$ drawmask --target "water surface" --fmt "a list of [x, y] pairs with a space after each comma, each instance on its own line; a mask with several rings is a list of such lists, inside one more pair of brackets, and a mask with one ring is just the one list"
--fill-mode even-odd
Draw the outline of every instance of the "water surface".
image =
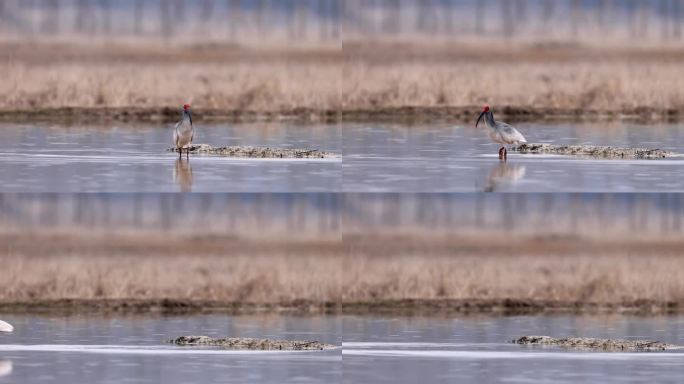
[[125, 316], [107, 317], [97, 316], [47, 317], [3, 315], [3, 319], [15, 325], [15, 334], [0, 335], [0, 383], [198, 383], [284, 383], [341, 382], [341, 350], [319, 351], [272, 352], [256, 351], [227, 351], [211, 347], [180, 347], [167, 344], [166, 340], [182, 335], [200, 334], [218, 337], [234, 336], [304, 340], [317, 340], [336, 345], [341, 344], [341, 321], [333, 317], [245, 316], [206, 315], [157, 317], [151, 316]]
[[[547, 155], [525, 155], [509, 152], [508, 161], [502, 164], [498, 159], [498, 145], [490, 142], [484, 129], [467, 126], [429, 125], [421, 126], [380, 125], [343, 125], [343, 142], [344, 160], [343, 164], [344, 190], [352, 192], [459, 192], [498, 191], [531, 192], [684, 192], [684, 158], [660, 160], [613, 160]], [[581, 144], [657, 148], [684, 153], [684, 125], [645, 126], [629, 124], [598, 124], [517, 124], [518, 128], [530, 142], [561, 144]]]
[[552, 347], [520, 346], [505, 342], [524, 335], [539, 335], [655, 339], [674, 344], [684, 345], [684, 317], [634, 317], [617, 316], [545, 316], [438, 318], [402, 318], [348, 317], [344, 319], [344, 338], [343, 347], [344, 383], [372, 382], [377, 383], [437, 383], [470, 382], [559, 383], [594, 382], [611, 383], [642, 382], [675, 382], [684, 375], [684, 350], [648, 353], [619, 353], [568, 351]]
[[[79, 127], [3, 124], [0, 127], [0, 140], [3, 144], [0, 154], [0, 192], [285, 192], [337, 192], [341, 187], [341, 159], [239, 159], [207, 155], [191, 155], [189, 160], [178, 159], [178, 155], [167, 151], [172, 142], [172, 129], [170, 125], [125, 125], [106, 127], [83, 126]], [[338, 128], [333, 125], [302, 126], [283, 124], [225, 124], [221, 125], [198, 125], [194, 142], [221, 146], [238, 145], [314, 149], [340, 153], [341, 141]]]

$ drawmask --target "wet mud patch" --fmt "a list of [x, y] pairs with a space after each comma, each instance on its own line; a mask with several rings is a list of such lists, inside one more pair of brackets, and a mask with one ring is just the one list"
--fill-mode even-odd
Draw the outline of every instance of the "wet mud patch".
[[542, 154], [575, 155], [595, 158], [616, 159], [661, 159], [681, 156], [679, 154], [660, 149], [634, 148], [585, 145], [556, 145], [544, 143], [528, 143], [513, 148], [512, 151], [524, 154]]
[[662, 351], [674, 349], [680, 349], [683, 347], [650, 340], [628, 340], [574, 337], [570, 338], [556, 338], [548, 336], [524, 336], [514, 340], [511, 343], [525, 345], [557, 346], [563, 348], [595, 351], [628, 352], [645, 352]]
[[[216, 147], [206, 144], [191, 145], [188, 149], [190, 154], [204, 154], [228, 157], [243, 158], [333, 158], [341, 157], [337, 154], [314, 149], [303, 149], [281, 148], [264, 147], [236, 146]], [[176, 152], [177, 148], [169, 148], [166, 150]], [[187, 149], [183, 149], [184, 154]]]
[[171, 343], [180, 346], [212, 346], [235, 350], [283, 350], [287, 351], [302, 350], [326, 350], [338, 348], [336, 346], [315, 341], [272, 340], [268, 339], [244, 338], [213, 338], [206, 336], [181, 336], [169, 341]]

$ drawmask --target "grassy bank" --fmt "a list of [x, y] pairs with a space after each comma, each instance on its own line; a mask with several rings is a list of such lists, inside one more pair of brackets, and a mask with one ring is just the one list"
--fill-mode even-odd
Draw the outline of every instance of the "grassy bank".
[[0, 43], [0, 67], [6, 79], [0, 86], [0, 121], [80, 121], [120, 120], [125, 121], [175, 121], [179, 105], [190, 102], [195, 106], [198, 120], [227, 121], [290, 119], [324, 121], [443, 121], [471, 123], [482, 103], [491, 103], [498, 115], [511, 120], [587, 120], [624, 119], [644, 121], [679, 121], [684, 114], [684, 83], [680, 64], [683, 56], [679, 47], [661, 45], [650, 47], [523, 43], [505, 45], [495, 42], [432, 43], [425, 41], [391, 42], [387, 41], [349, 42], [339, 45], [298, 48], [268, 47], [253, 48], [233, 44], [181, 45], [115, 44], [106, 48], [98, 45], [57, 43]]
[[61, 235], [1, 236], [0, 312], [91, 311], [116, 312], [218, 312], [241, 313], [267, 311], [305, 313], [496, 313], [585, 312], [684, 313], [684, 260], [679, 253], [684, 243], [676, 238], [577, 237], [501, 236], [403, 236], [377, 234], [347, 235], [343, 244], [338, 240], [262, 241], [213, 236], [210, 240], [176, 235], [171, 237], [114, 233], [106, 236]]

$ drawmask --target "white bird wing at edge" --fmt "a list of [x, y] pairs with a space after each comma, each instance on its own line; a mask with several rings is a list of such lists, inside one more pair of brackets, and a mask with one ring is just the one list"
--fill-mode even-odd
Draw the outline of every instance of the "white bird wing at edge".
[[174, 129], [173, 134], [174, 145], [177, 147], [178, 147], [179, 131], [179, 129], [181, 124], [180, 122], [176, 124]]
[[0, 321], [0, 332], [13, 332], [14, 329], [13, 326], [8, 323], [1, 320]]

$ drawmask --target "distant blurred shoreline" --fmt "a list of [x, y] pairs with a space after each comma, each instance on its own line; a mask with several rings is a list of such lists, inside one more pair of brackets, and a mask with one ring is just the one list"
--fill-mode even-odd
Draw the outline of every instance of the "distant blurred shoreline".
[[[405, 124], [428, 123], [449, 123], [470, 124], [481, 106], [472, 105], [467, 107], [449, 106], [442, 107], [418, 106], [390, 107], [369, 109], [335, 110], [302, 108], [267, 111], [196, 108], [193, 117], [197, 123], [240, 123], [263, 122], [285, 122], [338, 124], [346, 122], [355, 123], [400, 123]], [[17, 123], [89, 124], [128, 123], [172, 123], [178, 121], [178, 109], [168, 107], [151, 108], [91, 107], [56, 107], [58, 108], [12, 109], [0, 110], [0, 122]], [[512, 122], [548, 122], [552, 123], [575, 122], [613, 122], [617, 121], [637, 123], [672, 123], [684, 121], [684, 109], [642, 107], [626, 108], [619, 110], [598, 110], [533, 108], [503, 105], [497, 107], [497, 118]]]
[[407, 299], [348, 302], [319, 302], [303, 300], [288, 302], [264, 303], [175, 299], [75, 299], [35, 300], [0, 302], [0, 312], [7, 314], [61, 314], [65, 315], [102, 314], [138, 314], [189, 315], [215, 313], [236, 315], [265, 314], [277, 313], [302, 316], [319, 315], [413, 316], [511, 316], [545, 314], [626, 314], [644, 316], [675, 315], [684, 314], [684, 303], [667, 301], [643, 300], [613, 302], [561, 301], [535, 300], [510, 298], [498, 299]]

